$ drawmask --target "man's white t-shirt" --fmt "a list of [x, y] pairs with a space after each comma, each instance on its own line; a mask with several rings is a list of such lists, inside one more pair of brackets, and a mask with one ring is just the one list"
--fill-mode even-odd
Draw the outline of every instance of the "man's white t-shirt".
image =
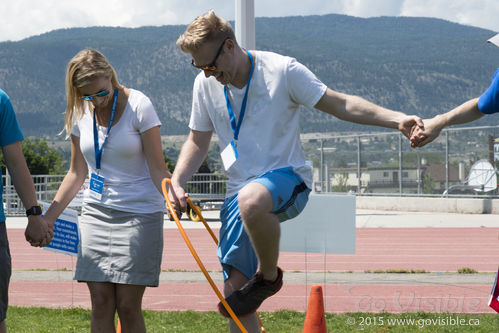
[[[313, 108], [324, 94], [327, 87], [309, 70], [293, 58], [270, 52], [254, 51], [254, 70], [250, 85], [245, 113], [240, 130], [237, 145], [238, 159], [226, 172], [228, 179], [226, 196], [228, 197], [238, 192], [242, 187], [253, 179], [271, 170], [287, 167], [293, 167], [294, 171], [301, 176], [310, 189], [312, 185], [312, 169], [306, 165], [300, 141], [299, 122], [299, 105]], [[196, 78], [194, 84], [192, 110], [189, 128], [198, 131], [217, 131], [221, 152], [233, 139], [233, 133], [229, 118], [223, 86], [212, 76], [207, 79], [202, 71]], [[246, 87], [240, 89], [228, 84], [228, 94], [237, 122], [239, 118], [240, 110]]]
[[[83, 203], [97, 203], [122, 211], [137, 213], [151, 213], [165, 210], [164, 199], [152, 181], [143, 149], [141, 138], [141, 133], [161, 124], [154, 108], [149, 98], [139, 91], [131, 89], [127, 104], [118, 122], [112, 126], [102, 153], [100, 176], [105, 178], [103, 195], [101, 200], [92, 197], [85, 191]], [[80, 137], [80, 147], [89, 169], [89, 178], [91, 173], [96, 173], [96, 169], [93, 132], [93, 116], [87, 107], [84, 116], [73, 128], [71, 134]], [[99, 138], [99, 147], [101, 147], [107, 132], [107, 127], [97, 125]]]

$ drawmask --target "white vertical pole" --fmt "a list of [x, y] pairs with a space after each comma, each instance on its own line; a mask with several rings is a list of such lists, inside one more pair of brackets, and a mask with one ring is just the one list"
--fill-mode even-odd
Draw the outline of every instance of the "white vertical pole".
[[255, 50], [255, 29], [254, 6], [254, 0], [235, 0], [235, 32], [237, 41], [241, 47], [251, 50]]

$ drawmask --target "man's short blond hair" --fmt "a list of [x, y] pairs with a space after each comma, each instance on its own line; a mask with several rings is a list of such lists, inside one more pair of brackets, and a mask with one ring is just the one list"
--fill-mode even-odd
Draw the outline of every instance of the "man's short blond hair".
[[215, 15], [214, 10], [212, 9], [202, 15], [197, 17], [187, 28], [185, 32], [179, 37], [176, 43], [179, 48], [185, 53], [190, 53], [199, 49], [204, 43], [212, 41], [217, 42], [229, 38], [236, 42], [234, 32], [230, 24], [225, 20]]

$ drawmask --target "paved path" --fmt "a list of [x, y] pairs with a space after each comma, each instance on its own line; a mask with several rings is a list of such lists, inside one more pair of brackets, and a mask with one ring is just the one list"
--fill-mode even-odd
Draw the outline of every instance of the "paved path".
[[[283, 290], [262, 304], [261, 311], [284, 309], [306, 311], [307, 302], [310, 286], [314, 284], [322, 284], [326, 311], [339, 313], [355, 311], [390, 312], [425, 311], [430, 312], [493, 313], [487, 303], [499, 262], [499, 215], [476, 215], [370, 211], [357, 210], [356, 255], [344, 255], [282, 252], [278, 263], [285, 270]], [[34, 305], [54, 307], [91, 307], [86, 285], [71, 281], [76, 258], [40, 249], [30, 247], [23, 237], [25, 218], [8, 218], [7, 223], [14, 269], [9, 293], [11, 305]], [[144, 308], [156, 310], [187, 310], [208, 311], [216, 309], [217, 299], [188, 250], [174, 223], [166, 221], [164, 232], [165, 242], [160, 287], [147, 289], [144, 298]], [[215, 253], [215, 244], [201, 224], [183, 221], [184, 226], [201, 259], [220, 289], [222, 285], [219, 263]], [[383, 274], [366, 272], [380, 270], [424, 270], [432, 273], [418, 274]], [[206, 215], [216, 235], [219, 224], [215, 215], [208, 211]], [[477, 270], [480, 274], [456, 274], [459, 268], [469, 268]]]

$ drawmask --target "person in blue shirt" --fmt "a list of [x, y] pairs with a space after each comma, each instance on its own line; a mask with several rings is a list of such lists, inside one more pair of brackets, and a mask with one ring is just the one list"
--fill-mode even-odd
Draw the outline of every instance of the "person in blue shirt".
[[[492, 81], [489, 87], [480, 97], [469, 100], [455, 108], [443, 114], [440, 114], [430, 119], [423, 119], [424, 128], [415, 127], [411, 135], [410, 142], [412, 147], [422, 147], [437, 138], [443, 128], [449, 126], [471, 122], [482, 117], [486, 114], [491, 114], [499, 112], [499, 67], [492, 77]], [[487, 41], [494, 45], [499, 46], [499, 34], [498, 34]]]
[[[44, 246], [52, 240], [53, 232], [41, 216], [41, 209], [38, 205], [33, 181], [26, 163], [20, 143], [24, 138], [19, 126], [10, 100], [8, 96], [4, 91], [0, 89], [0, 144], [6, 165], [16, 190], [23, 204], [27, 208], [28, 222], [25, 232], [26, 240], [30, 242], [32, 246]], [[5, 320], [8, 304], [8, 289], [11, 272], [11, 259], [5, 220], [6, 220], [3, 208], [3, 203], [0, 206], [0, 333], [6, 332]], [[0, 201], [3, 202], [3, 186], [0, 182]]]

